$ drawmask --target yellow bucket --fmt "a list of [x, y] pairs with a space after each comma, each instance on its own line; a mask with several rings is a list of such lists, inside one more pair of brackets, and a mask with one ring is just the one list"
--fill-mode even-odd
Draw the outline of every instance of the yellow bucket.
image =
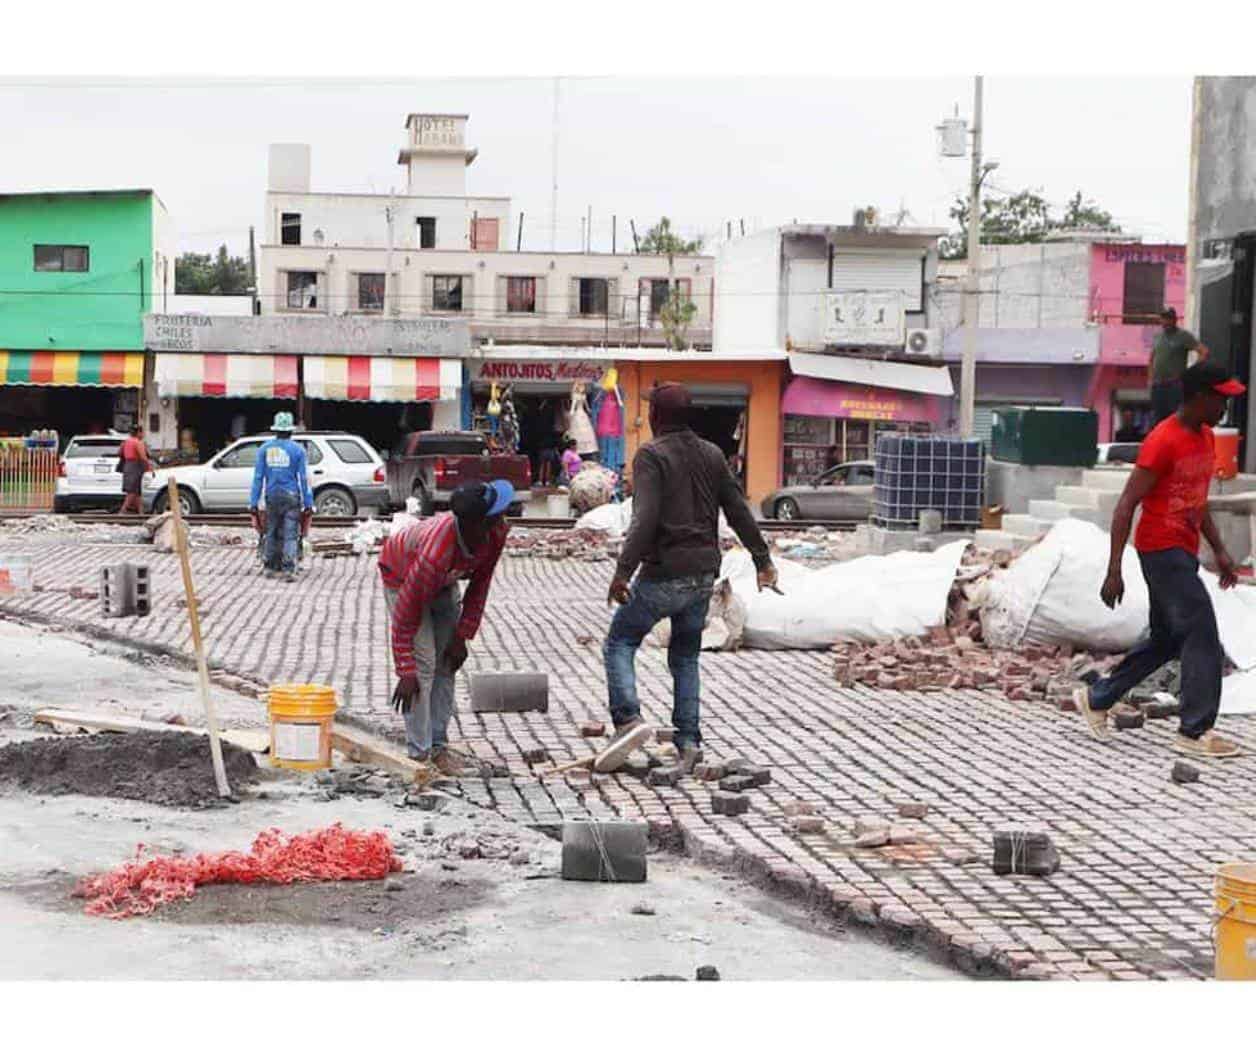
[[1227, 863], [1218, 868], [1215, 878], [1216, 906], [1214, 943], [1215, 947], [1215, 977], [1219, 980], [1239, 980], [1256, 981], [1256, 863]]
[[337, 704], [335, 691], [331, 687], [311, 684], [283, 684], [272, 686], [269, 693], [269, 707], [271, 731], [270, 761], [272, 766], [309, 771], [328, 769], [331, 765], [331, 728]]

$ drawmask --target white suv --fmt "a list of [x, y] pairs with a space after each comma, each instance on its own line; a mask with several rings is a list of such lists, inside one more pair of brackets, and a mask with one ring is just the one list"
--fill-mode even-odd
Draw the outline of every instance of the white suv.
[[[292, 437], [306, 452], [315, 513], [321, 516], [353, 516], [362, 508], [380, 506], [386, 502], [385, 468], [379, 455], [362, 437], [339, 431], [297, 431]], [[236, 512], [247, 511], [258, 450], [272, 436], [268, 434], [241, 438], [203, 464], [159, 469], [153, 477], [146, 476], [143, 497], [145, 511], [162, 512], [166, 509], [168, 480], [173, 475], [179, 488], [181, 512], [188, 514], [207, 512]]]
[[63, 513], [90, 507], [116, 509], [122, 503], [122, 475], [117, 469], [121, 446], [126, 437], [118, 434], [72, 436], [60, 458], [54, 494], [54, 512]]

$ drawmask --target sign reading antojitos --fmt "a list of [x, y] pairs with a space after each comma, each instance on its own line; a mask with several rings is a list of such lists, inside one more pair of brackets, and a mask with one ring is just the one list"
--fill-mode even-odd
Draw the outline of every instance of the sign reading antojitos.
[[548, 383], [563, 385], [578, 381], [593, 383], [600, 382], [608, 366], [598, 362], [571, 360], [484, 360], [472, 365], [472, 381], [484, 383]]

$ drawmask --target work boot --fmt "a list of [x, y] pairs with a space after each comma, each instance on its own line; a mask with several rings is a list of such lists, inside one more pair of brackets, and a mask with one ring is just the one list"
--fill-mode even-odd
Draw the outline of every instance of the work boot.
[[1240, 756], [1244, 753], [1239, 745], [1210, 729], [1195, 740], [1179, 733], [1175, 738], [1174, 747], [1178, 752], [1195, 757], [1220, 759]]
[[283, 581], [286, 583], [295, 583], [297, 580], [295, 571], [291, 572], [287, 572], [283, 573]]
[[435, 751], [432, 761], [433, 766], [442, 777], [455, 779], [463, 776], [467, 773], [469, 766], [465, 759], [447, 747]]
[[701, 748], [695, 743], [686, 742], [681, 749], [678, 763], [684, 775], [692, 775], [695, 766], [702, 762], [703, 756]]
[[1114, 718], [1123, 713], [1138, 713], [1140, 708], [1132, 703], [1121, 700], [1116, 703], [1108, 712], [1111, 717]]
[[413, 783], [421, 789], [428, 787], [441, 776], [429, 758], [412, 758], [418, 765], [413, 776]]
[[623, 767], [631, 753], [648, 743], [653, 735], [653, 730], [641, 717], [636, 717], [619, 726], [605, 749], [594, 759], [593, 770], [600, 773], [612, 773]]
[[274, 569], [268, 567], [264, 569], [263, 574], [266, 579], [275, 579], [280, 574]]
[[1074, 690], [1073, 699], [1085, 722], [1087, 729], [1098, 742], [1107, 743], [1111, 741], [1111, 735], [1108, 725], [1108, 710], [1093, 710], [1090, 704], [1090, 686], [1083, 686]]

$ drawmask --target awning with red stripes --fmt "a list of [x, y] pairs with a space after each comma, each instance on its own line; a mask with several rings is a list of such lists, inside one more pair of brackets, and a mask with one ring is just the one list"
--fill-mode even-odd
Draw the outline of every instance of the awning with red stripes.
[[305, 356], [304, 361], [304, 386], [306, 396], [319, 399], [386, 402], [453, 401], [461, 395], [462, 368], [460, 359], [371, 357], [359, 356]]
[[298, 392], [298, 357], [294, 355], [218, 354], [158, 354], [156, 358], [155, 377], [159, 395], [181, 397], [251, 397], [271, 399], [296, 399]]

